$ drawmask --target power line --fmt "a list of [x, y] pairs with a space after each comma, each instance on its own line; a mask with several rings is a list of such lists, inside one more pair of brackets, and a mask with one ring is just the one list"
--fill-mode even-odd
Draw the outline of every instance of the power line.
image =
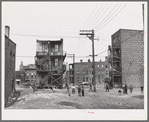
[[32, 35], [26, 34], [22, 34], [10, 33], [13, 35], [22, 36], [35, 37], [49, 37], [60, 38], [64, 38], [62, 37], [67, 38], [86, 38], [88, 37], [83, 37], [79, 36], [81, 37], [77, 36], [50, 36], [36, 35]]
[[109, 8], [111, 5], [111, 3], [108, 8], [107, 6], [107, 8], [103, 14], [101, 16], [96, 18], [95, 20], [98, 18], [99, 18], [99, 20], [95, 22], [94, 20], [95, 24], [94, 22], [92, 26], [93, 26], [94, 29], [94, 26], [98, 23], [96, 22], [100, 22], [99, 21]]
[[[91, 26], [90, 25], [93, 19], [95, 19], [95, 15], [97, 18], [96, 14], [97, 15], [98, 12], [99, 14], [99, 10], [102, 8], [103, 4], [102, 5], [96, 13], [93, 18], [92, 18], [87, 26]], [[107, 5], [106, 3], [105, 7]], [[104, 7], [103, 6], [103, 8], [104, 8]], [[87, 27], [86, 26], [86, 28], [87, 28]]]
[[113, 11], [112, 11], [104, 18], [100, 24], [98, 24], [98, 27], [97, 26], [94, 28], [100, 28], [100, 27], [108, 21], [116, 12], [117, 10], [118, 12], [118, 10], [122, 5], [122, 3], [119, 7], [118, 5], [118, 8], [114, 7]]
[[97, 7], [99, 5], [97, 4], [94, 9], [85, 23], [82, 27], [81, 29], [85, 26], [87, 22], [90, 18]]
[[103, 28], [104, 27], [116, 17], [124, 8], [127, 4], [124, 6], [123, 7], [112, 19], [109, 20], [111, 21], [109, 21], [100, 28], [99, 29], [97, 28], [99, 30], [95, 31], [97, 32]]
[[93, 29], [95, 29], [100, 25], [101, 25], [102, 22], [103, 23], [106, 18], [115, 10], [118, 4], [116, 4], [106, 17], [102, 20], [101, 23], [100, 23]]
[[106, 51], [103, 51], [97, 54], [98, 55], [103, 53], [109, 50], [104, 50]]

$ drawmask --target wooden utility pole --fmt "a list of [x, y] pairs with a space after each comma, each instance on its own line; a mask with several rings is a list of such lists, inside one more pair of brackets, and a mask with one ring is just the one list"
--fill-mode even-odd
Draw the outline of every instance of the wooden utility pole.
[[92, 51], [93, 65], [93, 80], [94, 88], [94, 92], [96, 92], [96, 87], [95, 74], [95, 62], [94, 49], [94, 30], [93, 29], [91, 30], [80, 30], [80, 35], [86, 35], [92, 42]]
[[73, 54], [73, 86], [75, 86], [75, 54]]

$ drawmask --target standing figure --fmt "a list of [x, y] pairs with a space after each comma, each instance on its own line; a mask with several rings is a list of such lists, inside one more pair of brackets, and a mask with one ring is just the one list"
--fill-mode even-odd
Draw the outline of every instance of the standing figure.
[[125, 85], [122, 85], [123, 93], [124, 95], [125, 93]]
[[73, 86], [72, 89], [72, 94], [75, 94], [75, 86]]
[[90, 84], [90, 90], [88, 91], [92, 91], [92, 84]]
[[144, 89], [143, 85], [141, 85], [141, 93], [143, 93], [143, 89]]
[[81, 88], [82, 87], [78, 86], [78, 96], [81, 96]]
[[67, 94], [67, 92], [70, 97], [69, 86], [67, 86], [67, 90], [66, 94]]
[[127, 95], [127, 84], [125, 84], [125, 92]]
[[84, 96], [84, 88], [82, 84], [82, 96]]
[[109, 92], [109, 85], [110, 84], [106, 83], [106, 92]]
[[133, 89], [132, 85], [131, 87], [130, 85], [130, 93], [132, 93]]

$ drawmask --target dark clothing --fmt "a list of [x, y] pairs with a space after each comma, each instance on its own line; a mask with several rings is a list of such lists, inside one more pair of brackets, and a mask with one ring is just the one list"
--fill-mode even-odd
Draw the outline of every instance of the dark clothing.
[[81, 96], [81, 88], [82, 87], [78, 86], [78, 95]]
[[106, 92], [109, 92], [109, 85], [110, 84], [106, 83]]
[[72, 88], [72, 94], [75, 94], [75, 88]]
[[125, 92], [127, 95], [127, 85], [125, 85]]
[[82, 87], [82, 96], [84, 96], [84, 87]]
[[70, 97], [69, 87], [68, 85], [66, 94], [67, 94], [67, 92]]
[[141, 93], [143, 93], [143, 86], [141, 86]]

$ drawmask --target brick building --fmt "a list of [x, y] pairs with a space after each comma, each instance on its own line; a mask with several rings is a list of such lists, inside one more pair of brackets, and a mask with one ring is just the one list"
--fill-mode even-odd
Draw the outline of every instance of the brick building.
[[110, 74], [111, 84], [114, 86], [120, 86], [123, 84], [132, 85], [135, 87], [139, 87], [144, 84], [144, 32], [141, 30], [133, 30], [125, 29], [121, 29], [119, 30], [110, 37], [112, 37], [111, 44], [113, 45], [109, 46], [109, 62], [111, 69]]
[[15, 71], [16, 79], [16, 84], [20, 84], [25, 82], [25, 72], [23, 71]]
[[19, 83], [19, 81], [22, 83], [27, 82], [25, 83], [30, 83], [31, 84], [36, 83], [36, 73], [35, 64], [30, 64], [26, 66], [24, 66], [22, 61], [21, 60], [20, 69], [19, 71], [16, 71], [16, 79], [17, 77], [16, 81], [17, 79]]
[[63, 86], [63, 73], [64, 73], [66, 69], [66, 65], [64, 65], [64, 60], [66, 56], [66, 54], [63, 50], [63, 39], [59, 39], [61, 40], [37, 40], [37, 47], [35, 59], [36, 68], [37, 80], [36, 78], [37, 82], [35, 83], [39, 84], [41, 80], [45, 82], [46, 85], [51, 85], [56, 86], [60, 88], [64, 87]]
[[32, 84], [36, 83], [36, 71], [35, 67], [27, 67], [29, 68], [25, 68], [25, 82]]
[[15, 64], [16, 48], [16, 44], [9, 38], [9, 34], [10, 30], [9, 26], [5, 26], [5, 100], [6, 102], [8, 97], [15, 89]]
[[[87, 82], [92, 83], [93, 73], [92, 75], [93, 70], [92, 65], [93, 67], [93, 64], [89, 59], [88, 62], [83, 62], [81, 59], [80, 62], [72, 64], [69, 64], [69, 71], [70, 77], [69, 75], [70, 79], [71, 84], [72, 83], [76, 82], [74, 83], [77, 84], [80, 82]], [[104, 80], [106, 77], [109, 78], [109, 72], [108, 57], [107, 58], [106, 56], [105, 61], [101, 61], [101, 59], [99, 62], [95, 62], [95, 78], [96, 84], [100, 83], [104, 83]]]

